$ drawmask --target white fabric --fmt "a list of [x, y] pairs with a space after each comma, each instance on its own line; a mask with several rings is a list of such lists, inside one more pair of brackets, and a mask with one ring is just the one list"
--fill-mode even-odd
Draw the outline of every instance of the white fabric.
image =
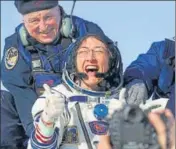
[[[67, 111], [67, 114], [60, 116], [58, 120], [56, 122], [55, 127], [58, 127], [59, 129], [58, 148], [60, 145], [62, 146], [59, 148], [62, 149], [88, 149], [81, 125], [78, 116], [77, 111], [75, 105], [78, 102], [69, 102], [68, 104], [68, 108], [69, 114]], [[96, 144], [94, 144], [94, 142], [99, 141], [99, 136], [92, 133], [88, 123], [92, 121], [97, 121], [93, 113], [94, 107], [98, 104], [97, 100], [89, 102], [79, 103], [84, 122], [89, 135], [89, 137], [91, 140], [92, 145], [93, 149], [96, 149]], [[78, 140], [80, 141], [76, 144], [61, 144], [61, 142], [63, 138], [64, 132], [64, 128], [66, 127], [70, 127], [73, 126], [77, 126], [78, 136]], [[109, 113], [108, 117], [110, 117], [113, 112], [119, 108], [121, 108], [123, 104], [120, 100], [114, 99], [108, 98], [110, 99], [101, 98], [99, 103], [103, 103], [106, 104], [109, 109]], [[32, 109], [32, 115], [34, 116], [45, 108], [45, 103], [47, 99], [42, 98], [38, 98], [40, 99], [37, 99]], [[58, 86], [54, 88], [55, 89], [51, 91], [58, 91], [65, 95], [67, 99], [72, 96], [79, 95], [83, 95], [75, 91], [71, 92], [63, 85], [58, 85]], [[56, 104], [55, 101], [58, 101], [54, 99], [53, 104], [54, 104], [53, 109], [56, 109], [56, 105], [61, 106], [58, 104]], [[48, 96], [46, 92], [43, 96], [43, 97], [47, 96], [48, 99]], [[50, 111], [55, 117], [58, 113], [56, 115], [51, 111]], [[30, 149], [31, 148], [29, 144], [28, 149]], [[90, 98], [94, 99], [94, 96]], [[49, 110], [53, 110], [50, 107]]]
[[59, 92], [52, 92], [50, 88], [47, 84], [44, 84], [44, 88], [46, 93], [46, 97], [44, 110], [42, 114], [42, 117], [44, 121], [49, 122], [55, 122], [63, 112], [65, 107], [65, 101], [66, 99], [64, 95], [63, 95]]
[[160, 98], [158, 99], [153, 100], [151, 99], [147, 100], [145, 106], [144, 104], [140, 104], [140, 108], [144, 110], [146, 110], [150, 108], [151, 108], [151, 111], [154, 111], [166, 109], [165, 108], [169, 99], [167, 98]]

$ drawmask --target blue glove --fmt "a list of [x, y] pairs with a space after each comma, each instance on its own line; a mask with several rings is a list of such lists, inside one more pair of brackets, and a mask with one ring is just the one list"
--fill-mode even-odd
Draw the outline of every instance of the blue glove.
[[125, 86], [126, 90], [125, 96], [126, 100], [127, 103], [131, 104], [135, 104], [140, 105], [138, 104], [144, 103], [142, 102], [148, 99], [148, 92], [146, 87], [143, 81], [138, 79], [135, 79]]

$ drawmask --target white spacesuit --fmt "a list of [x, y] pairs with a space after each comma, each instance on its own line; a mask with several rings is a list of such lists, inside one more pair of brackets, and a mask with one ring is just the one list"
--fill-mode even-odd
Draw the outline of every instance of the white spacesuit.
[[[123, 106], [122, 105], [123, 103], [112, 97], [111, 96], [106, 98], [104, 97], [98, 97], [99, 92], [96, 92], [86, 91], [90, 94], [98, 95], [96, 96], [88, 96], [85, 94], [83, 94], [72, 88], [67, 86], [67, 87], [63, 84], [62, 84], [52, 89], [53, 93], [58, 91], [62, 91], [62, 94], [66, 96], [68, 110], [66, 110], [64, 114], [58, 119], [55, 125], [55, 127], [59, 129], [59, 133], [57, 134], [55, 139], [58, 139], [52, 142], [54, 143], [49, 145], [51, 146], [55, 146], [54, 142], [55, 143], [57, 143], [57, 147], [63, 149], [96, 149], [96, 146], [99, 141], [99, 135], [103, 135], [108, 133], [108, 124], [106, 120], [106, 119], [111, 118], [110, 117], [114, 110], [118, 109]], [[33, 107], [32, 113], [34, 117], [35, 121], [37, 121], [39, 114], [43, 109], [45, 105], [44, 94], [41, 98], [37, 99]], [[31, 138], [31, 142], [35, 144], [37, 149], [37, 143], [36, 145]], [[123, 97], [123, 91], [122, 89], [121, 95], [119, 95]], [[101, 108], [102, 105], [107, 105], [102, 107]], [[99, 120], [99, 117], [103, 117], [101, 118]], [[100, 108], [96, 107], [100, 106]], [[97, 113], [95, 112], [97, 109]], [[99, 111], [99, 116], [98, 114]]]
[[[122, 88], [123, 80], [122, 73], [123, 75], [121, 57], [117, 47], [108, 39], [103, 37], [98, 37], [102, 41], [108, 45], [108, 49], [111, 53], [110, 61], [109, 66], [110, 70], [103, 74], [96, 74], [103, 77], [103, 82], [100, 86], [99, 91], [95, 91], [84, 89], [79, 86], [79, 82], [75, 83], [73, 75], [79, 78], [84, 77], [84, 74], [78, 73], [76, 67], [74, 57], [75, 59], [75, 53], [77, 47], [83, 39], [79, 40], [74, 44], [71, 45], [67, 51], [68, 58], [66, 61], [63, 71], [63, 83], [59, 85], [54, 88], [50, 89], [49, 86], [44, 86], [45, 90], [44, 94], [40, 98], [36, 100], [35, 104], [33, 105], [32, 114], [34, 118], [35, 129], [32, 134], [29, 142], [28, 149], [91, 149], [95, 149], [99, 141], [99, 136], [108, 134], [108, 120], [116, 109], [122, 108], [125, 101], [125, 89]], [[47, 123], [49, 121], [54, 122], [52, 123]]]

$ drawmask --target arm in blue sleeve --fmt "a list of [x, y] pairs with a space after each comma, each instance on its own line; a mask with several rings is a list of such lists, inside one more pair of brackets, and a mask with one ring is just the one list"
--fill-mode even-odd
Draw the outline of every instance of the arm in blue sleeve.
[[162, 41], [160, 42], [154, 42], [151, 46], [149, 50], [144, 54], [140, 54], [137, 59], [130, 64], [125, 71], [124, 76], [124, 80], [125, 84], [126, 84], [135, 79], [140, 79], [144, 81], [148, 89], [150, 95], [153, 91], [154, 85], [154, 81], [158, 79], [160, 72], [163, 60], [162, 56], [164, 51], [165, 43], [166, 42]]
[[87, 32], [91, 33], [104, 34], [103, 30], [96, 24], [92, 22], [86, 21], [85, 22], [87, 30]]
[[32, 107], [37, 97], [35, 93], [32, 89], [28, 88], [24, 88], [17, 86], [9, 84], [4, 84], [12, 94], [14, 98], [15, 102], [15, 105], [20, 119], [23, 127], [25, 131], [27, 136], [30, 137], [31, 133], [34, 128], [33, 124], [33, 120], [31, 112]]
[[75, 27], [77, 32], [76, 33], [76, 37], [80, 37], [84, 35], [84, 34], [88, 32], [88, 33], [97, 34], [103, 34], [104, 36], [104, 33], [102, 29], [96, 24], [92, 22], [88, 21], [78, 17], [74, 16], [73, 19], [73, 23]]
[[35, 92], [29, 84], [31, 76], [31, 74], [30, 67], [19, 53], [17, 58], [18, 58], [17, 62], [12, 69], [8, 69], [6, 65], [7, 62], [6, 55], [7, 50], [12, 47], [17, 49], [17, 46], [13, 45], [11, 45], [12, 43], [12, 39], [7, 40], [9, 41], [6, 40], [6, 43], [3, 57], [2, 62], [1, 68], [2, 78], [2, 82], [3, 84], [9, 91], [13, 96], [14, 98], [16, 109], [17, 111], [22, 124], [25, 130], [27, 135], [30, 136], [31, 132], [33, 128], [33, 120], [31, 112], [32, 107], [34, 103], [37, 98], [37, 94]]

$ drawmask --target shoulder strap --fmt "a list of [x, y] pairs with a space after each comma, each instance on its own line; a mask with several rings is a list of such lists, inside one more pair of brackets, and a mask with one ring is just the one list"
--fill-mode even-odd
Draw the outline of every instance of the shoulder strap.
[[42, 71], [43, 69], [42, 64], [39, 53], [38, 52], [33, 46], [26, 46], [25, 48], [30, 52], [31, 56], [32, 70], [32, 72], [38, 71]]
[[63, 48], [64, 51], [72, 42], [72, 39], [70, 38], [66, 38], [62, 37], [61, 41], [61, 45]]

